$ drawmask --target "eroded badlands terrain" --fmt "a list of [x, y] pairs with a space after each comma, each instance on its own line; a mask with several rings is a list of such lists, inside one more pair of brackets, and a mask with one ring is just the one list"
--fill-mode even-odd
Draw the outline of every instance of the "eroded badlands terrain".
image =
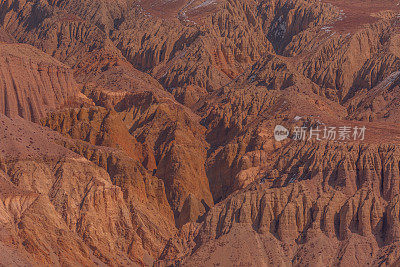
[[[0, 0], [0, 265], [9, 266], [391, 266], [400, 265], [400, 6], [396, 1], [380, 0], [358, 1], [325, 0], [74, 0]], [[364, 139], [326, 140], [274, 140], [274, 129], [277, 124], [292, 130], [296, 127], [366, 127]]]

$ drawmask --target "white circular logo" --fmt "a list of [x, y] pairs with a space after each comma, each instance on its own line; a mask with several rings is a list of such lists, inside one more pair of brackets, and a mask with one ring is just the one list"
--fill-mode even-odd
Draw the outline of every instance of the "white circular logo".
[[284, 127], [280, 125], [277, 125], [274, 130], [274, 136], [276, 141], [282, 141], [288, 138], [289, 134], [289, 131]]

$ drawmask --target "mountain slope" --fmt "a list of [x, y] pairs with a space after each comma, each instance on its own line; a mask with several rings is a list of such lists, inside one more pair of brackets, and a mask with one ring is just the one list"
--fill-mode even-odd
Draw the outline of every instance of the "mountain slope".
[[79, 89], [77, 84], [74, 79], [73, 74], [70, 68], [61, 63], [42, 52], [26, 44], [0, 44], [0, 52], [1, 56], [0, 67], [0, 77], [1, 113], [10, 116], [19, 116], [33, 121], [37, 121], [49, 111], [61, 107], [69, 102], [73, 102], [79, 95]]
[[[362, 266], [399, 265], [399, 157], [400, 129], [398, 121], [399, 93], [399, 7], [396, 2], [384, 0], [362, 1], [322, 0], [215, 0], [142, 1], [68, 0], [0, 0], [0, 247], [5, 255], [0, 255], [0, 265], [67, 265], [179, 266], [240, 265], [253, 266], [285, 265]], [[297, 126], [307, 130], [318, 127], [322, 136], [325, 127], [367, 129], [364, 138], [355, 140], [351, 136], [342, 140], [275, 140], [273, 131], [277, 125], [287, 128], [291, 138]]]

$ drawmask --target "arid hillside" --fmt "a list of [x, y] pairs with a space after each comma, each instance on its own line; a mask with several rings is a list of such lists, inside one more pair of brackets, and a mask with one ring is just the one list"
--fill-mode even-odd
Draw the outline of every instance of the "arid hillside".
[[15, 266], [399, 266], [400, 260], [400, 4], [396, 1], [380, 0], [358, 1], [324, 0], [69, 0], [0, 0], [0, 266]]

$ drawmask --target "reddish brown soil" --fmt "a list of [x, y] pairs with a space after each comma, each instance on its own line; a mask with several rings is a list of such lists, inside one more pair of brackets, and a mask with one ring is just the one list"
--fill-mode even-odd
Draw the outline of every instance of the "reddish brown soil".
[[[50, 1], [0, 0], [0, 266], [26, 265], [43, 266], [400, 266], [400, 60], [399, 8], [394, 1], [295, 0], [146, 0], [142, 1], [78, 0], [54, 0]], [[274, 137], [275, 125], [314, 127], [366, 127], [366, 139], [354, 141], [277, 141]], [[337, 10], [343, 10], [343, 20], [337, 21]]]
[[361, 26], [373, 23], [380, 19], [374, 15], [382, 11], [387, 11], [396, 12], [400, 13], [400, 7], [396, 0], [379, 0], [375, 1], [371, 0], [357, 0], [353, 1], [339, 0], [323, 0], [322, 2], [331, 4], [337, 7], [344, 12], [343, 19], [334, 23], [335, 30], [343, 32], [351, 32], [355, 30]]

